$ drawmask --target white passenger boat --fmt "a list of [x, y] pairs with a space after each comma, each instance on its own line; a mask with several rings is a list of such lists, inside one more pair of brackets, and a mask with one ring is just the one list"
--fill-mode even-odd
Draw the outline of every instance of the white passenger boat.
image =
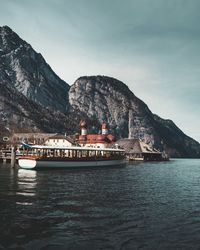
[[29, 149], [25, 151], [23, 155], [18, 159], [18, 163], [21, 168], [26, 169], [36, 169], [59, 168], [74, 168], [93, 167], [97, 167], [118, 166], [126, 164], [125, 154], [124, 150], [119, 149], [107, 148], [102, 149], [102, 148], [77, 147], [61, 147], [41, 146], [29, 146]]

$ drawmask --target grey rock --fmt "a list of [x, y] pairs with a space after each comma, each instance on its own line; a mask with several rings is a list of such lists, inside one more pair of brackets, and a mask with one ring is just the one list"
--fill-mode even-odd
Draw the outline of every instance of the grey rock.
[[51, 68], [44, 59], [41, 54], [37, 53], [28, 43], [23, 40], [14, 32], [7, 26], [2, 26], [4, 27], [0, 27], [0, 58], [1, 72], [3, 72], [4, 78], [8, 80], [17, 90], [29, 99], [45, 107], [50, 107], [50, 108], [64, 112], [68, 109], [67, 93], [69, 89], [69, 85], [63, 81], [55, 74]]
[[134, 95], [126, 85], [117, 79], [105, 76], [87, 76], [78, 78], [69, 90], [69, 101], [71, 106], [87, 114], [90, 118], [97, 119], [100, 123], [104, 121], [108, 122], [111, 131], [120, 138], [138, 138], [157, 149], [164, 150], [171, 156], [176, 157], [200, 157], [200, 147], [199, 143], [184, 134], [172, 121], [163, 119], [152, 113], [146, 104]]

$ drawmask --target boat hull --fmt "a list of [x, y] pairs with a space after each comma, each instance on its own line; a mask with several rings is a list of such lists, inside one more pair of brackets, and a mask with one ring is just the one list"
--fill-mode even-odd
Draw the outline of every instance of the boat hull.
[[102, 160], [82, 161], [68, 161], [70, 160], [66, 161], [47, 160], [31, 159], [23, 159], [23, 158], [18, 160], [18, 166], [19, 164], [20, 168], [27, 169], [42, 169], [55, 168], [53, 169], [60, 168], [84, 168], [97, 167], [101, 167], [118, 166], [127, 164], [125, 159], [106, 160]]

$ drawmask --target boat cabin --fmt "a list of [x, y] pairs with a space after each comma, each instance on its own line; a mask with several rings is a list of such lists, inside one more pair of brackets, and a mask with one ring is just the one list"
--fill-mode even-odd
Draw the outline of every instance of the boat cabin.
[[38, 158], [45, 160], [57, 159], [64, 160], [71, 159], [69, 160], [74, 160], [81, 159], [85, 158], [85, 160], [107, 158], [123, 158], [124, 156], [124, 150], [118, 149], [112, 149], [108, 148], [106, 149], [102, 149], [83, 147], [73, 146], [75, 147], [61, 147], [45, 146], [41, 146], [37, 145], [39, 146], [31, 146], [28, 148], [24, 148], [22, 155], [24, 156]]

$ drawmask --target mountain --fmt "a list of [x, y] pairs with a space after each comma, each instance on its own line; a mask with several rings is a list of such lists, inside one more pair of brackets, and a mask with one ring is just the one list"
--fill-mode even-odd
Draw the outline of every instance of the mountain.
[[73, 133], [78, 127], [80, 116], [79, 112], [74, 113], [69, 107], [68, 96], [69, 85], [63, 81], [57, 76], [39, 53], [35, 52], [31, 46], [23, 40], [7, 26], [0, 27], [0, 125], [1, 131], [5, 131], [4, 134], [21, 131], [42, 132], [66, 132]]
[[139, 138], [159, 149], [165, 149], [171, 156], [182, 157], [200, 157], [200, 147], [199, 143], [185, 135], [172, 121], [163, 119], [152, 113], [144, 102], [135, 96], [125, 84], [118, 80], [110, 77], [102, 76], [87, 76], [78, 78], [72, 86], [70, 86], [56, 75], [44, 59], [41, 54], [37, 53], [28, 43], [23, 40], [7, 26], [0, 27], [0, 28], [0, 131], [0, 136], [6, 135], [13, 132], [59, 132], [71, 134], [79, 131], [79, 123], [80, 119], [86, 119], [90, 128], [97, 128], [97, 133], [103, 120], [109, 123], [111, 132], [115, 134], [117, 138]]
[[46, 108], [39, 104], [29, 99], [13, 87], [8, 84], [2, 84], [0, 81], [0, 127], [3, 128], [3, 127], [9, 131], [20, 132], [20, 131], [27, 132], [62, 132], [66, 132], [73, 133], [74, 129], [78, 129], [80, 114], [69, 111], [67, 114], [65, 114], [59, 111], [53, 110], [47, 107]]
[[106, 121], [109, 123], [111, 131], [119, 137], [126, 138], [139, 138], [159, 149], [163, 149], [172, 156], [179, 157], [200, 157], [200, 147], [199, 143], [184, 134], [172, 121], [163, 119], [152, 113], [144, 102], [135, 96], [125, 84], [118, 80], [107, 76], [87, 76], [78, 78], [76, 81], [71, 87], [69, 91], [69, 101], [71, 106], [86, 114], [91, 118], [96, 119], [100, 122]]
[[14, 32], [7, 26], [2, 26], [4, 27], [0, 27], [0, 71], [4, 74], [0, 76], [2, 81], [2, 77], [7, 81], [21, 93], [29, 99], [45, 107], [49, 107], [55, 110], [58, 110], [62, 112], [66, 111], [68, 102], [67, 97], [67, 93], [69, 89], [69, 85], [63, 81], [55, 74], [51, 68], [45, 61], [41, 54], [35, 52], [33, 48], [28, 43], [23, 40]]

